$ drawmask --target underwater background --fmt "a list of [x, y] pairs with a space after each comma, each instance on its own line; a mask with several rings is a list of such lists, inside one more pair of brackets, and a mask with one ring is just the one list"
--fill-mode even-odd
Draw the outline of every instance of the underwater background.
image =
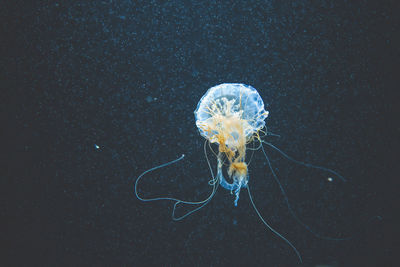
[[[394, 1], [126, 1], [108, 0], [104, 1], [8, 1], [0, 6], [1, 28], [1, 62], [0, 67], [2, 134], [1, 222], [2, 266], [340, 266], [398, 266], [399, 224], [395, 219], [399, 212], [399, 107], [398, 87], [400, 49], [399, 12]], [[331, 182], [320, 172], [294, 164], [267, 147], [266, 151], [297, 216], [316, 232], [326, 236], [352, 239], [341, 241], [332, 241], [318, 238], [304, 228], [293, 218], [260, 150], [254, 152], [249, 168], [249, 182], [256, 205], [266, 220], [298, 248], [303, 258], [302, 265], [291, 248], [263, 225], [252, 208], [247, 195], [243, 190], [237, 207], [233, 206], [234, 197], [221, 187], [207, 206], [183, 220], [175, 223], [171, 218], [173, 202], [167, 201], [144, 203], [135, 198], [133, 187], [136, 178], [147, 169], [185, 155], [184, 161], [145, 175], [139, 187], [140, 194], [147, 197], [172, 196], [190, 200], [202, 200], [212, 191], [208, 183], [211, 177], [203, 150], [204, 140], [196, 128], [193, 111], [208, 88], [226, 82], [249, 84], [258, 90], [269, 113], [266, 123], [268, 131], [278, 135], [263, 137], [294, 158], [335, 170], [349, 180], [345, 183], [335, 179]], [[214, 172], [217, 160], [211, 150], [206, 149]]]

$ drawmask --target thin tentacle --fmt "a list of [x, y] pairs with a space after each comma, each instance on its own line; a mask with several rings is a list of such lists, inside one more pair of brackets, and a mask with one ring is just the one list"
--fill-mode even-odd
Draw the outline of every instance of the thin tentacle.
[[345, 182], [347, 181], [343, 176], [336, 172], [332, 170], [321, 166], [317, 166], [312, 164], [303, 162], [295, 159], [289, 156], [278, 148], [272, 144], [263, 140], [261, 142], [273, 148], [274, 149], [286, 158], [291, 161], [304, 166], [322, 170], [330, 173], [335, 175], [340, 178], [343, 182]]
[[250, 191], [249, 185], [247, 185], [247, 189], [250, 201], [255, 211], [262, 222], [266, 227], [276, 235], [283, 240], [294, 250], [296, 254], [299, 259], [300, 263], [302, 263], [302, 258], [299, 252], [293, 244], [281, 234], [271, 227], [262, 216], [258, 210], [254, 202], [251, 194]]
[[[289, 211], [295, 220], [301, 225], [308, 231], [314, 235], [319, 238], [328, 240], [339, 241], [351, 239], [351, 237], [341, 238], [337, 238], [325, 236], [318, 233], [313, 230], [301, 220], [299, 218], [295, 213], [293, 209], [290, 204], [288, 197], [273, 168], [268, 156], [267, 155], [263, 146], [262, 147], [262, 151], [267, 161], [269, 167], [272, 173], [274, 179], [278, 185], [282, 194], [284, 198]], [[275, 149], [287, 158], [292, 159], [276, 147], [269, 143], [264, 141], [261, 142], [268, 144]], [[293, 160], [298, 163], [303, 163], [296, 160]], [[310, 166], [305, 163], [301, 165]], [[313, 168], [318, 167], [313, 165], [312, 165]]]
[[[184, 155], [176, 159], [171, 161], [152, 168], [142, 173], [136, 180], [134, 188], [135, 196], [140, 200], [146, 202], [162, 200], [169, 200], [175, 202], [173, 208], [172, 215], [172, 219], [176, 221], [182, 220], [191, 214], [197, 211], [203, 207], [212, 199], [216, 192], [218, 187], [219, 183], [214, 176], [206, 151], [206, 146], [207, 140], [204, 144], [204, 151], [211, 174], [212, 178], [208, 183], [213, 186], [212, 192], [210, 194], [207, 198], [201, 201], [186, 201], [179, 199], [171, 197], [167, 197], [145, 198], [139, 196], [137, 188], [138, 184], [142, 177], [148, 173], [153, 171], [176, 163], [184, 158]], [[175, 217], [175, 211], [178, 204], [199, 205], [200, 206], [190, 211], [179, 217]]]

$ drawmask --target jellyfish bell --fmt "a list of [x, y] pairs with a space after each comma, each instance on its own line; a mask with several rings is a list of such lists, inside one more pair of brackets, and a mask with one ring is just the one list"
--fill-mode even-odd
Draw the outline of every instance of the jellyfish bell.
[[199, 102], [195, 111], [196, 124], [202, 136], [211, 141], [210, 138], [215, 134], [206, 131], [205, 126], [213, 121], [221, 120], [221, 117], [231, 118], [232, 120], [241, 121], [247, 139], [249, 139], [256, 132], [265, 126], [265, 118], [267, 118], [269, 112], [264, 109], [264, 102], [256, 89], [248, 85], [237, 83], [225, 83], [210, 88], [203, 96]]
[[[237, 83], [225, 83], [210, 88], [201, 99], [194, 113], [195, 114], [196, 124], [201, 135], [211, 143], [215, 143], [219, 146], [218, 156], [217, 179], [222, 187], [228, 190], [235, 192], [236, 198], [234, 203], [236, 207], [239, 197], [240, 189], [247, 186], [248, 178], [247, 163], [245, 162], [246, 150], [246, 146], [258, 133], [265, 125], [265, 121], [269, 112], [265, 110], [263, 101], [256, 89], [248, 85]], [[228, 166], [227, 172], [231, 182], [228, 182], [224, 177], [222, 170], [223, 164], [226, 159]]]

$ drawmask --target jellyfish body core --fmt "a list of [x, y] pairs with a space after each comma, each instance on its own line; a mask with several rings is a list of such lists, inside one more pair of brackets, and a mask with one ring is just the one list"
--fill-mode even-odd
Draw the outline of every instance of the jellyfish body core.
[[[257, 91], [252, 87], [247, 85], [234, 83], [226, 83], [210, 88], [200, 101], [195, 112], [196, 124], [199, 130], [200, 134], [212, 143], [218, 144], [218, 154], [217, 179], [222, 187], [235, 193], [236, 198], [234, 203], [236, 207], [239, 197], [240, 189], [247, 186], [248, 178], [248, 174], [247, 163], [245, 162], [246, 152], [246, 145], [251, 142], [258, 133], [265, 125], [265, 119], [268, 115], [268, 111], [265, 111], [263, 102]], [[222, 169], [225, 161], [227, 161], [228, 167], [227, 172], [231, 182], [228, 182], [224, 177]]]

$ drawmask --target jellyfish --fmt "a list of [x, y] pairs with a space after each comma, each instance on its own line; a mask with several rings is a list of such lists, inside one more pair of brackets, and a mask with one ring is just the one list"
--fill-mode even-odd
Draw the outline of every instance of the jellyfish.
[[[201, 135], [211, 143], [216, 143], [218, 146], [218, 152], [217, 179], [222, 187], [235, 193], [234, 205], [237, 206], [241, 188], [246, 188], [248, 183], [248, 166], [246, 162], [246, 147], [254, 138], [258, 136], [258, 132], [265, 126], [265, 120], [269, 114], [264, 108], [264, 104], [259, 94], [256, 89], [248, 85], [227, 83], [210, 88], [200, 101], [195, 112], [196, 124]], [[228, 166], [227, 171], [229, 178], [228, 182], [225, 178], [222, 170], [224, 161], [227, 161]]]
[[[200, 100], [194, 113], [197, 127], [201, 136], [205, 138], [204, 147], [204, 152], [212, 178], [208, 182], [212, 189], [207, 198], [201, 201], [188, 201], [170, 197], [144, 198], [138, 194], [138, 184], [144, 175], [157, 169], [176, 163], [184, 158], [184, 155], [176, 159], [152, 168], [142, 173], [136, 180], [134, 188], [136, 197], [142, 201], [170, 200], [175, 202], [173, 207], [172, 216], [173, 220], [181, 220], [205, 206], [214, 196], [219, 186], [231, 192], [234, 196], [233, 204], [237, 207], [241, 190], [246, 189], [252, 206], [263, 224], [271, 231], [289, 245], [295, 252], [300, 262], [302, 262], [301, 255], [294, 245], [285, 237], [277, 231], [266, 221], [257, 208], [252, 197], [249, 185], [248, 161], [246, 163], [246, 149], [251, 142], [259, 143], [256, 149], [261, 149], [275, 180], [278, 184], [290, 212], [298, 223], [315, 235], [321, 238], [333, 240], [343, 240], [347, 238], [332, 238], [323, 236], [315, 232], [300, 220], [291, 207], [287, 196], [278, 178], [264, 149], [264, 144], [278, 151], [284, 157], [293, 162], [307, 167], [319, 169], [330, 173], [329, 181], [336, 177], [344, 181], [344, 177], [332, 170], [300, 161], [291, 157], [272, 144], [262, 139], [260, 135], [267, 136], [265, 121], [269, 114], [265, 109], [263, 100], [255, 88], [251, 86], [239, 83], [225, 83], [210, 88]], [[216, 144], [219, 149], [215, 153], [217, 160], [217, 166], [216, 175], [214, 175], [206, 150], [208, 144]], [[178, 218], [175, 214], [176, 208], [181, 204], [193, 205], [197, 207]], [[224, 175], [224, 168], [228, 176]]]

